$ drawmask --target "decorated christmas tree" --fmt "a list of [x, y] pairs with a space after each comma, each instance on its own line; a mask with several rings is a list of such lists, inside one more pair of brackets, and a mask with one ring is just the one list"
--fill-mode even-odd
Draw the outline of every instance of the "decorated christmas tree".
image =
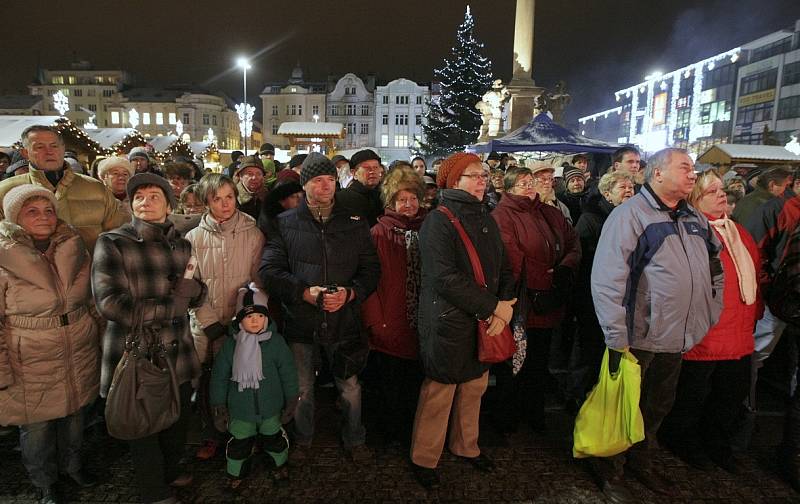
[[481, 113], [474, 107], [491, 87], [492, 79], [491, 61], [480, 54], [483, 44], [474, 38], [474, 21], [468, 5], [464, 20], [458, 29], [456, 44], [453, 48], [450, 57], [445, 59], [443, 68], [434, 70], [435, 77], [441, 82], [441, 93], [438, 99], [429, 103], [429, 108], [422, 126], [426, 141], [419, 141], [417, 145], [418, 153], [426, 155], [443, 155], [462, 150], [477, 140], [482, 122]]

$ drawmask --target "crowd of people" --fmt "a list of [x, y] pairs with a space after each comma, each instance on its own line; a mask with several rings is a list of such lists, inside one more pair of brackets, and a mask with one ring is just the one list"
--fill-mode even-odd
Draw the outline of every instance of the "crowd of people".
[[[343, 451], [356, 465], [372, 460], [361, 410], [375, 410], [381, 442], [407, 444], [413, 477], [428, 490], [439, 485], [438, 464], [444, 448], [481, 472], [497, 469], [478, 443], [482, 399], [494, 375], [494, 399], [485, 418], [499, 433], [514, 433], [521, 427], [546, 434], [545, 402], [553, 387], [552, 356], [567, 347], [569, 378], [557, 390], [568, 412], [576, 413], [595, 384], [606, 348], [613, 372], [625, 352], [633, 353], [640, 366], [645, 440], [612, 457], [590, 459], [588, 467], [610, 502], [638, 502], [622, 478], [626, 469], [656, 495], [674, 495], [674, 487], [654, 461], [654, 450], [664, 445], [697, 471], [717, 466], [733, 474], [738, 471], [732, 443], [744, 417], [755, 410], [756, 374], [784, 332], [792, 332], [791, 310], [780, 301], [791, 298], [795, 285], [772, 282], [784, 270], [784, 251], [800, 247], [800, 197], [795, 196], [794, 174], [782, 166], [745, 173], [698, 170], [684, 149], [666, 148], [643, 160], [634, 146], [619, 149], [607, 168], [590, 156], [578, 153], [561, 167], [545, 162], [522, 163], [509, 155], [456, 153], [427, 165], [422, 157], [387, 164], [372, 149], [330, 158], [316, 152], [294, 155], [285, 166], [274, 159], [275, 148], [265, 143], [254, 156], [235, 155], [223, 173], [206, 173], [195, 159], [173, 159], [159, 165], [145, 147], [97, 160], [89, 168], [69, 159], [58, 131], [37, 125], [23, 131], [18, 161], [4, 160], [7, 175], [0, 188], [0, 426], [18, 426], [23, 463], [44, 504], [59, 502], [58, 477], [88, 488], [98, 481], [81, 463], [85, 423], [103, 414], [102, 402], [122, 390], [120, 362], [148, 354], [138, 346], [144, 334], [167, 359], [179, 411], [166, 427], [128, 440], [136, 483], [143, 503], [176, 503], [172, 489], [193, 484], [181, 461], [192, 416], [199, 415], [204, 439], [194, 456], [205, 461], [224, 451], [230, 490], [246, 485], [253, 458], [262, 453], [275, 481], [292, 477], [288, 467], [313, 457], [316, 381], [329, 378], [336, 389]], [[784, 477], [800, 492], [800, 398], [790, 406], [779, 456]], [[513, 359], [493, 365], [478, 359], [478, 322], [492, 338], [513, 323], [521, 328]], [[105, 408], [106, 417], [118, 417], [119, 398]], [[155, 400], [164, 390], [140, 389]]]

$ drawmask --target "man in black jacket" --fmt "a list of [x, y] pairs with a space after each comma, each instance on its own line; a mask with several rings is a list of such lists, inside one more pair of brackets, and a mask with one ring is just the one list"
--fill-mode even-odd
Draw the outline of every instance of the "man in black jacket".
[[297, 461], [307, 456], [314, 432], [314, 360], [315, 346], [326, 356], [336, 383], [343, 417], [342, 437], [343, 445], [354, 461], [362, 461], [372, 456], [365, 444], [365, 430], [361, 420], [361, 388], [357, 375], [366, 363], [368, 347], [362, 332], [360, 304], [376, 289], [380, 274], [380, 263], [371, 239], [366, 220], [338, 203], [338, 192], [335, 198], [336, 170], [331, 161], [319, 153], [311, 153], [302, 164], [301, 180], [306, 196], [298, 207], [278, 216], [278, 233], [269, 243], [263, 255], [260, 274], [271, 295], [280, 300], [285, 324], [283, 333], [289, 343], [295, 357], [300, 387], [300, 399], [295, 416], [295, 446], [293, 457]]
[[366, 219], [371, 227], [375, 225], [379, 216], [383, 215], [383, 206], [379, 188], [383, 173], [380, 157], [373, 150], [365, 149], [355, 153], [349, 161], [354, 178], [348, 187], [337, 193], [337, 201], [346, 207], [352, 212]]

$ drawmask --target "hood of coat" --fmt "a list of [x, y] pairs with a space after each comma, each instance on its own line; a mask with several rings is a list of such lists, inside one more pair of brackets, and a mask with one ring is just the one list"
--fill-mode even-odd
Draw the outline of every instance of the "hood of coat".
[[420, 208], [416, 216], [412, 217], [408, 217], [393, 210], [386, 208], [384, 214], [384, 215], [378, 218], [378, 222], [391, 228], [398, 228], [402, 230], [409, 230], [418, 231], [422, 224], [427, 213], [426, 209]]
[[[55, 232], [50, 239], [50, 246], [44, 254], [40, 253], [35, 247], [32, 239], [21, 226], [5, 221], [0, 222], [0, 264], [2, 268], [16, 276], [27, 280], [43, 288], [57, 289], [52, 282], [52, 271], [49, 264], [54, 264], [59, 275], [63, 279], [72, 279], [83, 266], [88, 259], [87, 249], [80, 235], [69, 225], [59, 219]], [[43, 254], [47, 262], [42, 260]]]
[[231, 218], [220, 224], [209, 212], [205, 212], [202, 217], [198, 226], [204, 230], [213, 233], [230, 234], [243, 232], [255, 227], [256, 223], [253, 218], [237, 209]]
[[[4, 220], [0, 222], [0, 235], [3, 239], [2, 244], [3, 249], [15, 242], [29, 247], [34, 249], [34, 241], [26, 231], [19, 225]], [[78, 236], [76, 232], [71, 226], [58, 218], [56, 229], [50, 238], [50, 249], [55, 248], [72, 237]]]

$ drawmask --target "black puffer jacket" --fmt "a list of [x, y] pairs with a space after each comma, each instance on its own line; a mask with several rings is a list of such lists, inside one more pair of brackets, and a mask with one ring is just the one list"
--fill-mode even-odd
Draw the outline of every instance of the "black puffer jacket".
[[383, 213], [383, 203], [380, 196], [380, 186], [377, 188], [369, 189], [360, 182], [354, 179], [346, 189], [341, 190], [336, 193], [337, 203], [349, 209], [352, 213], [367, 218], [370, 228], [376, 224], [378, 219]]
[[585, 190], [579, 193], [571, 193], [567, 191], [557, 194], [557, 198], [566, 205], [569, 210], [573, 225], [576, 225], [582, 212], [582, 207], [587, 197], [587, 191]]
[[[360, 318], [360, 304], [376, 289], [380, 275], [380, 263], [365, 219], [356, 215], [338, 203], [338, 196], [329, 220], [324, 225], [313, 218], [304, 199], [299, 206], [278, 216], [278, 234], [270, 239], [262, 257], [260, 275], [270, 294], [281, 301], [285, 326], [283, 332], [289, 342], [330, 344], [360, 337], [362, 326]], [[310, 286], [331, 285], [354, 288], [357, 300], [346, 304], [336, 312], [328, 313], [304, 301], [302, 297], [303, 291]]]
[[419, 306], [420, 357], [427, 377], [441, 383], [462, 383], [480, 377], [489, 367], [477, 360], [477, 320], [490, 317], [500, 299], [507, 300], [513, 297], [514, 279], [506, 257], [499, 230], [487, 207], [463, 190], [448, 189], [441, 192], [440, 206], [449, 208], [461, 222], [479, 254], [487, 285], [486, 290], [476, 284], [467, 252], [458, 233], [445, 214], [437, 210], [431, 211], [423, 224], [419, 234], [422, 263], [421, 296]]

